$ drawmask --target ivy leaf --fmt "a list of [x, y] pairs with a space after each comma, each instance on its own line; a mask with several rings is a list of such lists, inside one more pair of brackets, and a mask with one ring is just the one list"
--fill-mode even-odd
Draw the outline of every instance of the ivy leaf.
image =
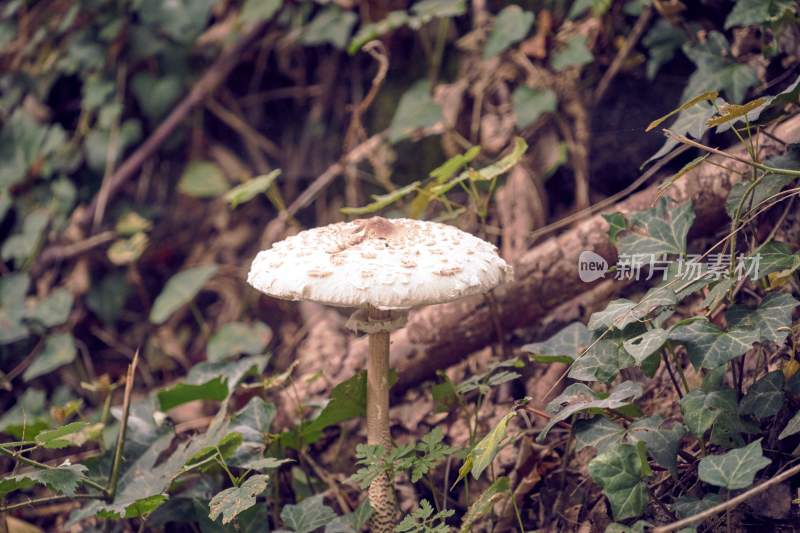
[[757, 331], [759, 341], [768, 342], [783, 343], [790, 331], [793, 310], [800, 304], [794, 297], [787, 293], [773, 293], [766, 296], [757, 309], [750, 310], [743, 306], [739, 305], [731, 307], [725, 315], [731, 328], [751, 328]]
[[697, 368], [714, 369], [747, 352], [753, 343], [759, 340], [759, 332], [751, 327], [739, 327], [735, 326], [726, 331], [722, 330], [705, 318], [691, 319], [680, 322], [671, 328], [669, 339], [685, 344], [691, 362]]
[[692, 74], [684, 91], [684, 97], [698, 94], [710, 90], [718, 90], [724, 92], [729, 99], [735, 103], [741, 103], [748, 88], [756, 84], [758, 80], [754, 70], [748, 65], [738, 63], [730, 59], [731, 56], [728, 43], [724, 35], [716, 31], [711, 31], [704, 42], [695, 44], [688, 43], [683, 46], [683, 50], [686, 55], [697, 67], [696, 71]]
[[642, 44], [648, 48], [649, 54], [646, 70], [647, 79], [652, 81], [662, 65], [670, 61], [674, 56], [676, 51], [680, 49], [687, 40], [686, 32], [677, 27], [664, 18], [659, 18], [650, 31], [646, 34], [642, 40]]
[[337, 517], [325, 526], [324, 533], [360, 533], [368, 524], [369, 520], [373, 514], [373, 510], [368, 500], [366, 498], [353, 512]]
[[290, 528], [295, 533], [310, 533], [323, 526], [337, 517], [336, 513], [329, 507], [324, 504], [322, 495], [316, 495], [305, 499], [297, 505], [286, 505], [281, 509], [280, 517], [286, 527]]
[[206, 265], [191, 268], [178, 273], [170, 278], [156, 299], [151, 310], [149, 318], [151, 323], [159, 325], [166, 321], [175, 311], [192, 300], [218, 269], [217, 265]]
[[756, 184], [748, 180], [740, 181], [734, 184], [730, 191], [726, 200], [726, 211], [731, 218], [738, 216], [743, 217], [750, 212], [762, 205], [761, 204], [770, 199], [779, 192], [787, 185], [793, 182], [797, 177], [775, 174], [770, 174], [760, 178]]
[[262, 322], [258, 321], [251, 324], [240, 322], [233, 322], [223, 325], [210, 339], [207, 348], [207, 357], [209, 361], [218, 361], [242, 354], [251, 355], [261, 354], [272, 338], [272, 330]]
[[41, 484], [56, 492], [69, 496], [74, 496], [82, 478], [87, 469], [84, 465], [77, 464], [73, 465], [66, 461], [57, 467], [45, 469], [37, 469], [0, 479], [0, 498], [13, 491], [29, 488], [35, 484]]
[[635, 361], [623, 347], [624, 334], [620, 332], [614, 332], [592, 342], [587, 351], [572, 363], [569, 373], [570, 378], [581, 381], [601, 381], [607, 383], [613, 380], [621, 369], [634, 366]]
[[675, 254], [680, 255], [686, 253], [686, 237], [695, 217], [692, 202], [687, 202], [670, 209], [667, 198], [662, 197], [656, 207], [644, 211], [638, 212], [631, 216], [631, 231], [619, 239], [619, 255], [650, 255], [659, 256], [663, 254]]
[[717, 391], [706, 392], [702, 390], [693, 390], [680, 401], [681, 410], [684, 421], [690, 432], [700, 438], [721, 418], [734, 416], [738, 418], [736, 395], [734, 391], [728, 388]]
[[222, 513], [222, 525], [228, 524], [242, 512], [255, 505], [257, 496], [266, 490], [269, 476], [265, 475], [254, 475], [247, 479], [241, 486], [228, 488], [214, 495], [210, 502], [210, 510], [209, 517], [212, 521], [216, 521], [217, 517]]
[[726, 19], [724, 28], [727, 30], [735, 26], [749, 26], [767, 23], [777, 21], [785, 15], [797, 12], [797, 4], [792, 0], [737, 0], [732, 10]]
[[27, 382], [51, 372], [74, 361], [77, 354], [77, 349], [72, 335], [68, 333], [62, 333], [49, 336], [42, 351], [36, 358], [32, 364], [28, 367], [23, 375], [23, 379]]
[[679, 518], [687, 518], [717, 505], [724, 501], [721, 495], [713, 493], [705, 494], [702, 499], [684, 495], [678, 498], [672, 505], [673, 510]]
[[755, 251], [753, 255], [759, 257], [758, 268], [758, 274], [759, 278], [774, 272], [778, 272], [793, 268], [796, 262], [798, 255], [792, 253], [791, 249], [786, 243], [772, 240], [763, 244]]
[[657, 352], [663, 345], [669, 337], [669, 332], [661, 328], [654, 328], [642, 334], [624, 341], [623, 346], [628, 353], [633, 357], [637, 364], [640, 364], [652, 354]]
[[567, 419], [576, 413], [596, 409], [617, 409], [630, 404], [634, 400], [640, 397], [643, 393], [642, 385], [630, 381], [626, 381], [614, 387], [607, 397], [603, 398], [582, 383], [574, 383], [569, 386], [557, 397], [546, 406], [546, 411], [553, 415], [536, 440], [542, 442], [553, 426], [559, 422]]
[[495, 504], [499, 501], [508, 496], [511, 492], [510, 480], [506, 477], [499, 477], [488, 487], [481, 494], [470, 506], [466, 514], [464, 515], [460, 529], [460, 533], [467, 533], [471, 531], [474, 524], [479, 520], [491, 512]]
[[798, 411], [789, 421], [778, 437], [781, 440], [800, 432], [800, 411]]
[[677, 454], [680, 448], [681, 441], [686, 432], [685, 427], [681, 424], [676, 424], [669, 428], [664, 427], [664, 419], [658, 415], [638, 420], [631, 424], [628, 430], [629, 435], [634, 439], [645, 443], [648, 454], [661, 466], [677, 474]]
[[157, 393], [160, 409], [165, 411], [193, 400], [208, 400], [223, 401], [233, 392], [237, 384], [250, 372], [260, 373], [267, 364], [267, 356], [252, 356], [236, 361], [229, 361], [207, 362], [195, 365], [189, 372], [183, 381], [161, 390]]
[[346, 46], [353, 27], [358, 20], [358, 16], [353, 11], [345, 11], [335, 5], [331, 5], [318, 13], [308, 25], [304, 28], [300, 40], [304, 44], [310, 45], [329, 44], [343, 50]]
[[542, 115], [556, 110], [558, 103], [557, 97], [551, 89], [534, 89], [521, 85], [512, 93], [512, 104], [517, 128], [521, 130], [531, 125]]
[[442, 109], [432, 98], [430, 92], [430, 86], [427, 80], [419, 80], [410, 87], [401, 97], [387, 133], [390, 142], [395, 143], [408, 137], [416, 130], [434, 125], [441, 117]]
[[742, 400], [739, 409], [740, 414], [744, 415], [751, 414], [760, 419], [768, 418], [777, 414], [783, 406], [785, 397], [783, 389], [784, 381], [783, 371], [777, 370], [769, 373], [752, 385]]
[[563, 71], [571, 67], [580, 67], [594, 61], [594, 57], [586, 44], [586, 38], [581, 35], [574, 35], [562, 46], [555, 51], [550, 60], [551, 67], [557, 72]]
[[571, 363], [591, 342], [592, 334], [582, 322], [575, 322], [563, 328], [558, 332], [543, 342], [532, 343], [522, 346], [522, 350], [529, 353], [532, 360], [539, 362], [557, 362]]
[[618, 212], [606, 213], [600, 215], [605, 219], [609, 226], [608, 231], [609, 240], [613, 245], [617, 246], [618, 243], [617, 238], [620, 233], [628, 228], [628, 224], [627, 220], [623, 214]]
[[266, 436], [269, 432], [277, 411], [275, 405], [267, 402], [257, 396], [253, 396], [244, 407], [234, 414], [231, 420], [231, 430], [241, 433], [245, 442], [263, 442]]
[[0, 431], [11, 435], [20, 440], [29, 440], [41, 431], [49, 427], [50, 418], [45, 407], [45, 394], [42, 390], [28, 387], [13, 407], [5, 411], [0, 418]]
[[504, 8], [497, 16], [483, 52], [483, 58], [487, 59], [498, 55], [515, 43], [519, 41], [525, 37], [529, 31], [534, 21], [534, 13], [529, 11], [525, 11], [517, 5], [511, 5]]
[[645, 510], [648, 499], [647, 485], [644, 481], [642, 462], [636, 447], [628, 444], [621, 444], [615, 448], [594, 458], [587, 467], [592, 478], [602, 489], [604, 494], [609, 500], [615, 520], [622, 520], [640, 516]]
[[74, 302], [74, 296], [69, 290], [63, 287], [59, 287], [45, 298], [35, 302], [33, 305], [28, 307], [25, 312], [25, 319], [36, 321], [46, 328], [57, 326], [63, 324], [68, 318]]
[[590, 419], [582, 419], [576, 421], [573, 428], [576, 441], [576, 451], [579, 451], [586, 447], [592, 447], [599, 453], [604, 453], [622, 442], [626, 434], [625, 428], [613, 422], [604, 416], [596, 416]]
[[709, 455], [700, 460], [698, 471], [698, 476], [704, 482], [731, 490], [747, 488], [753, 484], [756, 473], [771, 463], [771, 460], [763, 456], [761, 444], [761, 438], [744, 447], [735, 449], [720, 455]]

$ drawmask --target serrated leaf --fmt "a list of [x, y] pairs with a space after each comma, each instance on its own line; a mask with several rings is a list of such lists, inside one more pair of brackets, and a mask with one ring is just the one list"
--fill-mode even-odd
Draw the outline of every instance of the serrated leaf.
[[758, 341], [781, 343], [786, 339], [790, 331], [791, 322], [793, 311], [800, 303], [792, 295], [785, 293], [771, 293], [765, 297], [757, 309], [752, 310], [740, 305], [731, 307], [725, 315], [731, 328], [752, 329], [757, 331]]
[[248, 180], [248, 181], [231, 189], [225, 193], [224, 198], [234, 209], [239, 206], [250, 201], [260, 194], [266, 193], [281, 174], [281, 170], [277, 169], [265, 175], [258, 176]]
[[544, 341], [529, 344], [522, 346], [522, 350], [529, 353], [533, 360], [541, 362], [552, 362], [552, 359], [541, 359], [544, 358], [553, 358], [564, 357], [559, 361], [569, 363], [591, 343], [592, 334], [582, 322], [575, 322], [559, 330], [560, 331]]
[[642, 468], [642, 463], [635, 445], [621, 444], [615, 448], [594, 458], [587, 467], [592, 478], [602, 489], [604, 494], [609, 500], [615, 520], [623, 520], [639, 516], [644, 512], [648, 499], [648, 493]]
[[321, 527], [325, 526], [328, 522], [336, 518], [336, 513], [329, 507], [324, 504], [322, 495], [317, 495], [305, 499], [297, 505], [285, 505], [281, 511], [280, 516], [285, 526], [289, 528], [295, 533], [310, 533]]
[[232, 521], [242, 512], [255, 505], [257, 496], [266, 490], [269, 476], [265, 475], [255, 475], [248, 478], [241, 486], [228, 488], [214, 495], [210, 502], [210, 509], [209, 518], [214, 521], [222, 514], [222, 524], [225, 525]]
[[61, 333], [52, 335], [48, 337], [42, 350], [33, 362], [26, 370], [23, 375], [23, 379], [27, 382], [51, 372], [74, 361], [77, 355], [77, 349], [72, 335], [68, 333]]
[[655, 208], [632, 214], [630, 222], [631, 231], [620, 238], [618, 247], [620, 255], [635, 256], [639, 254], [659, 256], [663, 254], [675, 254], [680, 255], [686, 253], [686, 237], [695, 217], [691, 201], [669, 209], [668, 199], [662, 197]]
[[550, 60], [551, 67], [557, 72], [561, 72], [571, 67], [580, 67], [594, 61], [594, 57], [586, 44], [586, 38], [582, 35], [577, 34], [573, 36], [559, 48], [555, 51]]
[[416, 130], [434, 125], [441, 118], [442, 108], [432, 99], [428, 80], [419, 80], [410, 87], [401, 97], [387, 132], [388, 138], [391, 143], [395, 143], [408, 137]]
[[149, 318], [151, 323], [162, 324], [173, 313], [181, 307], [191, 301], [218, 269], [217, 265], [206, 265], [187, 269], [171, 277], [166, 284], [156, 299], [151, 310]]
[[99, 437], [103, 428], [103, 424], [91, 424], [87, 422], [74, 422], [65, 425], [53, 430], [42, 431], [37, 434], [35, 439], [42, 447], [53, 449], [58, 449], [70, 446], [81, 446], [88, 441]]
[[500, 500], [506, 497], [511, 493], [510, 480], [506, 477], [498, 477], [490, 486], [486, 488], [476, 500], [470, 506], [461, 523], [460, 532], [465, 533], [471, 531], [473, 525], [479, 520], [491, 512], [495, 504]]
[[735, 326], [726, 331], [722, 330], [705, 318], [685, 320], [675, 325], [670, 331], [669, 339], [681, 343], [686, 347], [689, 358], [695, 368], [701, 368], [714, 369], [747, 352], [759, 338], [759, 332], [751, 327], [739, 327]]
[[743, 489], [752, 485], [757, 472], [770, 464], [771, 460], [763, 456], [761, 444], [761, 438], [746, 446], [720, 455], [709, 455], [700, 460], [698, 471], [699, 478], [704, 482], [731, 490]]
[[546, 410], [553, 415], [548, 423], [537, 438], [539, 442], [543, 441], [550, 429], [559, 422], [567, 419], [576, 413], [594, 409], [617, 409], [630, 404], [644, 393], [641, 385], [630, 381], [626, 381], [614, 387], [605, 399], [600, 397], [591, 389], [582, 383], [574, 383], [569, 386], [556, 398], [547, 405]]
[[760, 419], [768, 418], [777, 414], [783, 406], [785, 399], [785, 395], [783, 390], [784, 380], [784, 376], [781, 370], [775, 370], [767, 374], [752, 385], [742, 400], [739, 409], [740, 414], [744, 415], [751, 414]]
[[187, 195], [197, 198], [213, 198], [221, 195], [228, 191], [229, 185], [222, 170], [215, 163], [208, 161], [191, 161], [187, 166], [182, 175], [178, 183], [178, 190]]
[[669, 332], [661, 328], [653, 328], [640, 335], [631, 338], [624, 341], [623, 346], [628, 353], [633, 357], [637, 364], [640, 364], [652, 354], [656, 353], [661, 348], [668, 338]]
[[510, 5], [501, 10], [495, 19], [492, 29], [483, 52], [483, 58], [487, 59], [498, 55], [507, 49], [512, 45], [525, 37], [529, 31], [534, 21], [534, 13], [529, 11], [525, 11], [517, 5]]
[[658, 415], [637, 420], [629, 426], [628, 432], [632, 439], [644, 442], [648, 453], [659, 465], [677, 474], [677, 454], [680, 449], [681, 441], [686, 433], [684, 425], [676, 424], [668, 428], [664, 426], [664, 419]]
[[573, 429], [576, 441], [576, 451], [579, 451], [586, 447], [592, 447], [599, 453], [604, 453], [622, 442], [626, 434], [625, 428], [613, 422], [604, 416], [596, 416], [588, 420], [584, 419], [578, 420], [574, 423]]
[[87, 469], [84, 465], [70, 463], [67, 461], [57, 467], [45, 469], [36, 469], [0, 479], [0, 496], [4, 496], [12, 491], [29, 488], [35, 484], [41, 484], [56, 492], [69, 496], [74, 496], [83, 476]]
[[272, 331], [267, 325], [260, 321], [249, 324], [242, 322], [233, 322], [223, 325], [209, 340], [207, 348], [207, 357], [209, 361], [220, 361], [240, 354], [255, 355], [262, 353], [272, 338]]

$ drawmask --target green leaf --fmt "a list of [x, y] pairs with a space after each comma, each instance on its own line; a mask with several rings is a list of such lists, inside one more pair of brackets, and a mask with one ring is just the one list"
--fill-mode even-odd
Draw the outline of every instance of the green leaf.
[[236, 361], [228, 361], [206, 362], [195, 365], [189, 372], [184, 381], [158, 391], [157, 396], [161, 410], [165, 411], [193, 400], [209, 400], [222, 401], [228, 398], [233, 392], [237, 384], [249, 373], [260, 373], [266, 365], [267, 356], [252, 356]]
[[183, 173], [178, 183], [178, 190], [183, 193], [196, 198], [214, 198], [223, 194], [228, 191], [229, 185], [222, 170], [215, 163], [208, 161], [200, 161], [196, 160], [189, 163]]
[[345, 49], [353, 27], [358, 20], [358, 16], [353, 11], [346, 11], [335, 5], [331, 5], [318, 13], [313, 19], [304, 29], [299, 41], [304, 44], [309, 45], [330, 44], [340, 49]]
[[587, 467], [592, 478], [602, 489], [604, 494], [609, 500], [615, 520], [623, 520], [640, 516], [645, 510], [648, 499], [647, 486], [643, 479], [642, 463], [635, 445], [621, 444], [615, 448], [594, 458]]
[[694, 318], [677, 323], [671, 330], [669, 339], [681, 343], [686, 347], [689, 358], [695, 368], [701, 368], [714, 369], [747, 352], [753, 343], [759, 340], [759, 332], [751, 327], [743, 327], [733, 326], [727, 331], [722, 330], [705, 318]]
[[285, 505], [281, 511], [280, 517], [286, 527], [295, 533], [310, 533], [321, 527], [325, 526], [327, 523], [336, 518], [336, 513], [329, 507], [324, 504], [322, 495], [316, 495], [305, 499], [297, 505]]
[[628, 353], [634, 358], [637, 364], [640, 364], [652, 354], [656, 353], [661, 348], [668, 338], [669, 332], [661, 328], [654, 328], [642, 334], [624, 341], [623, 346]]
[[474, 479], [478, 479], [486, 468], [488, 468], [499, 451], [501, 446], [507, 435], [509, 421], [517, 415], [516, 411], [511, 411], [503, 416], [491, 431], [473, 447], [468, 456], [472, 459], [471, 464], [471, 473]]
[[65, 425], [53, 430], [39, 432], [36, 436], [37, 443], [46, 448], [55, 449], [64, 448], [70, 446], [81, 446], [90, 440], [97, 439], [100, 435], [103, 428], [103, 424], [91, 424], [87, 422], [74, 422]]
[[26, 215], [22, 225], [21, 231], [7, 238], [3, 244], [0, 254], [4, 260], [13, 260], [17, 266], [21, 265], [26, 261], [35, 253], [38, 248], [50, 219], [50, 215], [46, 209], [36, 209]]
[[705, 494], [702, 499], [684, 495], [678, 498], [672, 506], [673, 510], [679, 518], [688, 518], [717, 505], [723, 503], [723, 499], [721, 495], [713, 493]]
[[511, 494], [511, 487], [509, 478], [505, 477], [498, 477], [490, 486], [486, 488], [476, 500], [470, 506], [467, 512], [463, 517], [460, 529], [460, 533], [467, 533], [471, 531], [473, 526], [476, 522], [490, 513], [496, 503], [507, 497]]
[[437, 383], [432, 386], [432, 394], [434, 405], [434, 412], [438, 413], [451, 411], [458, 407], [460, 399], [456, 387], [445, 373], [441, 371], [440, 376], [443, 380], [441, 383]]
[[267, 174], [255, 177], [231, 189], [225, 193], [224, 198], [234, 209], [239, 206], [250, 201], [260, 194], [267, 192], [281, 174], [281, 169], [276, 169]]
[[105, 276], [97, 283], [92, 284], [88, 295], [86, 299], [86, 303], [90, 310], [96, 314], [104, 323], [113, 324], [118, 319], [126, 303], [131, 291], [131, 286], [127, 281], [125, 274], [119, 271], [115, 271]]
[[585, 419], [577, 420], [573, 427], [576, 443], [576, 451], [579, 451], [586, 447], [592, 447], [599, 453], [604, 453], [622, 442], [626, 434], [625, 428], [613, 422], [604, 416], [596, 416], [590, 419]]
[[84, 473], [88, 470], [85, 466], [78, 464], [72, 465], [68, 460], [57, 467], [45, 469], [37, 469], [0, 479], [0, 498], [13, 491], [29, 488], [35, 484], [41, 484], [56, 492], [69, 496], [74, 496]]
[[769, 373], [760, 379], [750, 387], [741, 402], [739, 410], [740, 414], [744, 415], [751, 414], [760, 419], [768, 418], [777, 414], [783, 406], [785, 399], [785, 395], [783, 390], [784, 378], [782, 371], [776, 370]]
[[36, 321], [46, 328], [57, 326], [63, 324], [68, 318], [74, 302], [74, 296], [69, 290], [63, 287], [59, 287], [54, 290], [45, 298], [37, 301], [27, 308], [25, 312], [25, 317], [29, 320]]
[[257, 496], [266, 490], [269, 476], [265, 475], [254, 475], [247, 479], [241, 486], [228, 488], [216, 494], [210, 501], [210, 509], [209, 518], [214, 521], [222, 514], [222, 524], [225, 525], [232, 521], [242, 512], [255, 505]]
[[749, 26], [773, 22], [777, 21], [785, 15], [797, 13], [797, 4], [792, 0], [737, 0], [725, 21], [725, 29], [727, 30], [735, 26]]
[[676, 51], [680, 49], [687, 40], [687, 36], [685, 31], [669, 22], [666, 18], [659, 18], [647, 34], [642, 38], [642, 44], [647, 48], [649, 53], [646, 69], [647, 78], [652, 81], [655, 77], [662, 65], [669, 62], [674, 56]]
[[700, 460], [698, 471], [699, 478], [704, 482], [731, 490], [747, 488], [753, 484], [756, 473], [771, 463], [771, 460], [763, 456], [761, 444], [761, 438], [746, 446], [720, 455], [709, 455]]
[[73, 336], [69, 333], [53, 334], [47, 338], [43, 349], [33, 362], [26, 370], [23, 376], [24, 381], [28, 382], [38, 377], [45, 375], [62, 366], [69, 364], [74, 361], [77, 354], [77, 351]]
[[743, 217], [779, 192], [787, 185], [791, 183], [796, 179], [795, 177], [775, 174], [770, 174], [762, 178], [754, 185], [749, 180], [739, 181], [732, 188], [726, 200], [726, 210], [731, 218], [735, 217], [738, 211], [740, 218]]
[[778, 437], [781, 440], [800, 432], [800, 411], [798, 411], [789, 421]]
[[[669, 128], [671, 132], [677, 135], [687, 135], [695, 138], [700, 139], [708, 128], [707, 123], [710, 118], [715, 114], [715, 109], [710, 103], [702, 102], [681, 112], [678, 116], [676, 120]], [[659, 150], [644, 163], [649, 163], [671, 152], [679, 143], [673, 138], [668, 138]], [[706, 94], [715, 94], [715, 91], [703, 93]]]
[[676, 424], [669, 428], [665, 427], [663, 418], [659, 416], [653, 416], [638, 420], [631, 424], [628, 430], [629, 434], [633, 440], [645, 442], [648, 454], [660, 465], [677, 475], [677, 454], [680, 449], [681, 441], [686, 432], [685, 427], [680, 424]]
[[725, 93], [733, 103], [739, 103], [743, 100], [747, 90], [757, 83], [758, 79], [753, 69], [748, 65], [738, 63], [730, 59], [731, 56], [728, 43], [724, 35], [716, 31], [711, 31], [704, 42], [694, 44], [688, 43], [683, 46], [683, 51], [691, 61], [695, 63], [697, 70], [692, 74], [684, 91], [684, 95], [692, 95], [711, 90], [718, 90]]
[[517, 164], [528, 148], [526, 141], [520, 137], [516, 137], [514, 141], [514, 146], [510, 152], [498, 161], [479, 170], [469, 169], [446, 183], [435, 185], [431, 190], [432, 194], [437, 195], [445, 194], [455, 186], [462, 182], [467, 180], [476, 181], [490, 181], [509, 171]]
[[[131, 90], [138, 104], [145, 116], [152, 122], [157, 122], [165, 116], [184, 93], [184, 81], [177, 75], [169, 74], [159, 77], [143, 70], [134, 75], [131, 81]], [[183, 18], [182, 13], [173, 15], [177, 18]]]
[[592, 341], [592, 334], [582, 322], [575, 322], [563, 328], [557, 333], [544, 341], [525, 345], [521, 349], [530, 354], [531, 359], [538, 362], [553, 362], [557, 361], [568, 363], [572, 362]]
[[571, 67], [580, 67], [594, 61], [594, 57], [586, 44], [586, 38], [582, 35], [574, 35], [551, 56], [550, 63], [551, 67], [557, 72], [561, 72]]
[[400, 533], [448, 533], [451, 531], [450, 527], [446, 524], [445, 520], [453, 515], [455, 511], [451, 509], [444, 511], [435, 512], [432, 506], [426, 499], [422, 499], [416, 508], [406, 515], [403, 519], [395, 528], [395, 532]]
[[45, 393], [39, 389], [27, 388], [22, 395], [13, 406], [0, 416], [0, 431], [21, 440], [30, 440], [41, 431], [49, 426], [49, 418], [45, 405]]
[[170, 278], [155, 301], [151, 310], [149, 318], [152, 324], [162, 324], [178, 309], [192, 300], [218, 269], [217, 265], [206, 265], [191, 268], [178, 273]]
[[390, 11], [385, 18], [377, 22], [363, 25], [356, 33], [351, 40], [347, 48], [348, 54], [355, 54], [364, 44], [393, 30], [407, 25], [413, 19], [404, 11], [402, 10]]
[[239, 21], [250, 25], [254, 25], [260, 22], [271, 19], [282, 6], [284, 0], [246, 0], [239, 15]]
[[389, 142], [394, 143], [407, 138], [416, 130], [432, 126], [440, 120], [442, 111], [440, 106], [431, 98], [429, 81], [423, 79], [414, 83], [401, 97], [387, 132]]
[[509, 5], [499, 12], [495, 19], [493, 27], [486, 44], [483, 53], [483, 58], [487, 59], [498, 55], [523, 38], [527, 35], [534, 21], [534, 13], [529, 11], [525, 11], [517, 5]]
[[410, 184], [383, 195], [371, 195], [373, 202], [363, 207], [345, 207], [340, 209], [340, 212], [346, 215], [359, 216], [376, 212], [398, 201], [408, 194], [419, 189], [420, 182], [416, 181]]
[[623, 347], [623, 342], [627, 335], [623, 332], [615, 331], [602, 338], [592, 341], [586, 352], [576, 359], [572, 364], [568, 375], [573, 379], [584, 381], [600, 381], [608, 383], [614, 379], [621, 369], [635, 366], [635, 361]]
[[618, 409], [629, 404], [643, 394], [642, 385], [630, 381], [626, 381], [614, 387], [606, 398], [602, 398], [583, 383], [574, 383], [570, 385], [557, 397], [546, 406], [546, 411], [553, 415], [537, 438], [539, 442], [543, 441], [550, 429], [559, 422], [567, 419], [579, 412], [590, 410]]
[[617, 246], [618, 241], [617, 240], [619, 233], [628, 229], [628, 225], [627, 220], [623, 214], [618, 212], [612, 213], [604, 213], [600, 215], [605, 219], [609, 226], [608, 232], [609, 240], [613, 245]]
[[726, 417], [739, 417], [735, 392], [728, 388], [717, 391], [706, 392], [702, 390], [693, 390], [680, 401], [681, 412], [685, 423], [690, 432], [700, 438], [719, 420]]
[[417, 454], [413, 459], [411, 465], [411, 479], [412, 483], [416, 483], [431, 471], [439, 464], [457, 450], [443, 443], [444, 433], [440, 426], [436, 426], [428, 433], [422, 437], [415, 447]]
[[759, 257], [758, 266], [758, 274], [759, 278], [774, 272], [778, 272], [793, 268], [796, 262], [797, 254], [793, 254], [790, 247], [785, 243], [772, 240], [763, 244], [755, 251], [753, 255]]
[[294, 459], [280, 459], [272, 457], [266, 457], [251, 461], [242, 465], [242, 467], [258, 471], [273, 470], [280, 468], [282, 465], [294, 462]]
[[773, 342], [781, 344], [787, 337], [791, 328], [793, 311], [800, 303], [792, 295], [785, 293], [771, 293], [765, 297], [757, 309], [752, 310], [740, 305], [732, 306], [725, 315], [730, 328], [753, 329], [759, 334], [757, 340], [764, 342]]
[[210, 339], [207, 348], [207, 357], [209, 361], [220, 361], [240, 354], [255, 355], [262, 353], [272, 338], [272, 330], [262, 322], [255, 322], [251, 324], [240, 322], [232, 322], [222, 326]]
[[695, 217], [692, 202], [687, 202], [669, 210], [667, 198], [662, 197], [657, 206], [652, 209], [638, 212], [631, 216], [631, 230], [619, 239], [619, 255], [633, 256], [638, 255], [684, 254], [686, 250], [686, 237]]
[[521, 130], [531, 125], [542, 115], [556, 110], [558, 103], [555, 93], [551, 89], [543, 88], [534, 89], [521, 85], [512, 93], [512, 102], [517, 128]]
[[368, 499], [364, 499], [360, 505], [352, 512], [338, 517], [329, 522], [325, 527], [324, 533], [360, 533], [368, 526], [369, 520], [373, 514], [373, 510]]

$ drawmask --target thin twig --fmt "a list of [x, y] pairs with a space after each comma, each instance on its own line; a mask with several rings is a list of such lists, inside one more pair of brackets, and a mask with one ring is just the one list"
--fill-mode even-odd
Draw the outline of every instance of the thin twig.
[[641, 37], [648, 24], [652, 14], [652, 7], [649, 5], [643, 9], [624, 44], [612, 62], [609, 68], [604, 74], [599, 83], [593, 97], [593, 101], [596, 106], [604, 97], [611, 82], [616, 76], [623, 64], [634, 47]]
[[102, 500], [106, 497], [101, 494], [77, 494], [70, 496], [61, 495], [55, 496], [51, 496], [31, 499], [2, 507], [0, 507], [0, 513], [3, 513], [16, 510], [24, 507], [44, 504], [78, 500]]
[[139, 357], [139, 351], [137, 350], [128, 369], [125, 386], [123, 402], [123, 409], [119, 432], [114, 454], [113, 464], [109, 478], [109, 483], [106, 492], [108, 501], [113, 501], [116, 494], [119, 478], [122, 456], [127, 430], [129, 416], [136, 369]]
[[654, 529], [652, 533], [666, 533], [680, 529], [702, 521], [721, 512], [726, 511], [735, 507], [746, 500], [795, 475], [800, 472], [800, 463], [773, 478], [741, 494], [722, 503], [687, 518]]

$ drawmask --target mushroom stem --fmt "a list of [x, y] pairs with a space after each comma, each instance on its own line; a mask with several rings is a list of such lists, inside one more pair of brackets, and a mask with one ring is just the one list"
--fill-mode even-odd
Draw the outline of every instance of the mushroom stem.
[[[369, 356], [367, 372], [367, 444], [384, 446], [387, 451], [391, 449], [392, 442], [389, 427], [389, 331], [379, 331], [368, 334]], [[369, 500], [374, 512], [371, 522], [371, 531], [381, 533], [393, 531], [396, 507], [393, 481], [388, 472], [376, 478], [370, 485], [368, 492]], [[370, 307], [368, 313], [368, 321], [385, 321], [390, 319], [390, 312]]]

